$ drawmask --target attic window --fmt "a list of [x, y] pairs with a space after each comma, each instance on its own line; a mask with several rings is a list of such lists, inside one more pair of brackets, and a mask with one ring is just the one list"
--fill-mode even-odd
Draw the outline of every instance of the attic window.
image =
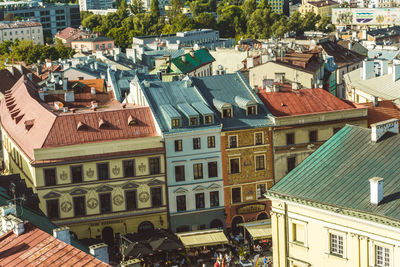
[[224, 118], [228, 117], [232, 117], [232, 108], [228, 107], [230, 108], [222, 108], [222, 117]]
[[213, 122], [213, 116], [211, 115], [205, 115], [204, 118], [204, 124], [212, 124]]
[[257, 113], [257, 106], [255, 105], [249, 105], [247, 108], [247, 115], [256, 115]]
[[80, 121], [79, 121], [77, 125], [77, 130], [84, 130], [87, 126], [83, 123]]
[[29, 131], [30, 129], [31, 128], [32, 128], [34, 124], [34, 120], [27, 120], [24, 122], [25, 128], [25, 129]]
[[172, 119], [172, 128], [176, 128], [180, 127], [180, 119]]
[[105, 128], [107, 126], [107, 122], [105, 121], [101, 118], [99, 119], [98, 128]]
[[128, 118], [128, 125], [131, 126], [138, 124], [137, 123], [137, 121], [130, 115]]
[[194, 126], [198, 125], [198, 118], [196, 117], [190, 117], [190, 126]]

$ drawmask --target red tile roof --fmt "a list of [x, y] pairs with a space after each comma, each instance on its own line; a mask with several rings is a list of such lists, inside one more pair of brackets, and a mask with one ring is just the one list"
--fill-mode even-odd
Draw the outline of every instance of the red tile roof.
[[302, 89], [290, 91], [276, 92], [271, 92], [261, 91], [258, 95], [266, 107], [273, 115], [278, 117], [308, 114], [329, 112], [350, 109], [355, 109], [356, 107], [350, 103], [348, 103], [338, 98], [321, 88], [313, 88], [311, 89]]
[[[43, 102], [38, 95], [38, 89], [30, 80], [22, 78], [5, 94], [5, 98], [0, 103], [0, 108], [1, 124], [7, 133], [30, 159], [34, 161], [34, 150], [42, 148], [80, 144], [94, 142], [100, 142], [154, 136], [158, 135], [152, 118], [150, 109], [147, 107], [136, 107], [132, 105], [128, 105], [124, 108], [119, 105], [112, 105], [103, 107], [99, 105], [96, 111], [87, 108], [81, 109], [75, 112], [69, 112], [55, 111], [53, 107]], [[130, 116], [134, 119], [135, 123], [129, 125], [128, 120]], [[85, 126], [78, 129], [79, 123]], [[99, 123], [102, 118], [104, 125]]]
[[6, 91], [10, 89], [15, 84], [17, 80], [9, 71], [5, 69], [1, 69], [0, 72], [0, 79], [1, 83], [0, 88], [0, 92], [4, 94], [5, 92]]
[[392, 100], [382, 100], [384, 101], [379, 101], [378, 106], [374, 107], [372, 103], [363, 103], [362, 105], [368, 107], [368, 127], [372, 124], [390, 119], [394, 118], [399, 119], [400, 119], [400, 110], [398, 106], [394, 104]]
[[81, 35], [87, 34], [85, 32], [79, 29], [76, 29], [71, 27], [67, 27], [61, 31], [57, 33], [56, 33], [55, 37], [66, 40], [70, 38], [75, 39], [79, 38], [80, 34]]
[[59, 240], [47, 233], [41, 230], [30, 223], [24, 223], [25, 232], [17, 237], [12, 230], [0, 237], [0, 266], [73, 266], [78, 263], [83, 265], [81, 266], [111, 266], [94, 257], [70, 245]]

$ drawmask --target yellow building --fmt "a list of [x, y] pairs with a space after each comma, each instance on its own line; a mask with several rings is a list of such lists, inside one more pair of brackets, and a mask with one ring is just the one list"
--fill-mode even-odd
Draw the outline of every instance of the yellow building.
[[305, 14], [309, 12], [311, 12], [322, 17], [329, 17], [329, 19], [332, 15], [332, 8], [337, 8], [341, 5], [339, 3], [331, 0], [325, 0], [320, 1], [306, 1], [301, 5], [299, 7], [299, 12], [304, 15]]
[[39, 196], [41, 210], [59, 226], [69, 226], [79, 239], [86, 238], [100, 238], [109, 243], [120, 234], [134, 232], [150, 228], [168, 228], [167, 218], [164, 152], [161, 136], [157, 133], [149, 108], [118, 104], [108, 93], [103, 91], [102, 83], [97, 87], [90, 88], [78, 82], [70, 82], [52, 74], [55, 82], [53, 88], [48, 85], [47, 90], [40, 89], [26, 77], [22, 77], [6, 94], [0, 105], [4, 160], [6, 168], [13, 173], [19, 173]]
[[398, 167], [400, 163], [399, 153], [400, 137], [398, 133], [398, 120], [391, 120], [373, 125], [371, 129], [347, 125], [265, 194], [272, 200], [271, 216], [273, 243], [273, 261], [274, 267], [292, 266], [303, 267], [307, 266], [344, 267], [388, 266], [393, 267], [400, 267], [400, 220], [398, 190]]

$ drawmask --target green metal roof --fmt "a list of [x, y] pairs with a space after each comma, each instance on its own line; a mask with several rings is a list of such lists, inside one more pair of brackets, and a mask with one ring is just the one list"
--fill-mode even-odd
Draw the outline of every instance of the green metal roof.
[[[196, 50], [192, 53], [194, 53], [194, 57], [192, 57], [190, 53], [188, 53], [180, 57], [178, 57], [171, 59], [171, 68], [175, 70], [176, 71], [173, 72], [186, 74], [191, 72], [203, 65], [206, 64], [213, 62], [215, 60], [206, 48], [201, 48], [203, 49]], [[184, 57], [185, 61], [182, 60], [182, 57]]]
[[[331, 138], [268, 191], [265, 195], [301, 202], [307, 205], [322, 207], [326, 205], [335, 212], [372, 220], [383, 223], [384, 219], [400, 221], [400, 200], [399, 196], [400, 188], [400, 135], [387, 134], [376, 143], [371, 141], [371, 129], [347, 125]], [[370, 185], [368, 180], [373, 177], [384, 177], [384, 198], [379, 205], [370, 204]]]
[[187, 103], [181, 103], [177, 105], [177, 106], [182, 113], [188, 118], [193, 117], [198, 117], [199, 115], [199, 113], [192, 107]]

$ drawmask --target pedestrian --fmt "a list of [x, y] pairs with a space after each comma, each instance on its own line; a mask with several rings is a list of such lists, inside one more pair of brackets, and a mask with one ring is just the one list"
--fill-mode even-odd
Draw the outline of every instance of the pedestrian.
[[220, 263], [219, 260], [216, 260], [215, 265], [214, 263], [214, 267], [220, 267]]

